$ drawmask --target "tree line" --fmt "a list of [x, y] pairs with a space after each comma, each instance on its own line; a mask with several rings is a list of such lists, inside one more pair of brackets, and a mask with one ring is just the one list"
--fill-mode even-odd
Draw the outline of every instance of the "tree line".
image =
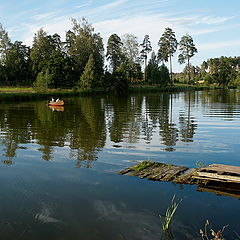
[[[178, 59], [180, 64], [187, 63], [188, 82], [190, 82], [192, 71], [192, 66], [189, 60], [198, 52], [191, 36], [187, 34], [183, 36], [178, 43], [174, 31], [170, 28], [166, 28], [159, 40], [158, 44], [159, 48], [157, 53], [153, 52], [149, 35], [145, 35], [142, 43], [139, 44], [135, 35], [131, 34], [126, 34], [120, 37], [116, 34], [112, 34], [108, 39], [105, 53], [103, 41], [100, 33], [96, 33], [92, 25], [84, 17], [79, 21], [72, 19], [72, 29], [67, 31], [63, 41], [59, 34], [48, 35], [42, 28], [34, 35], [32, 47], [27, 46], [20, 41], [11, 42], [7, 32], [0, 23], [0, 85], [4, 86], [32, 86], [38, 89], [43, 90], [49, 88], [74, 88], [89, 91], [98, 88], [110, 89], [115, 88], [121, 91], [127, 88], [129, 84], [157, 84], [164, 86], [173, 84], [172, 62], [172, 58], [178, 47], [180, 53]], [[169, 69], [164, 65], [169, 61]], [[150, 59], [147, 58], [151, 51], [152, 53]], [[144, 66], [142, 71], [142, 62]]]
[[225, 57], [223, 56], [219, 58], [211, 58], [206, 61], [203, 61], [200, 66], [194, 66], [190, 64], [189, 68], [186, 66], [183, 70], [183, 72], [179, 74], [175, 74], [176, 81], [184, 82], [188, 73], [189, 71], [191, 78], [191, 83], [199, 83], [208, 85], [225, 86], [229, 85], [234, 86], [240, 86], [240, 57]]

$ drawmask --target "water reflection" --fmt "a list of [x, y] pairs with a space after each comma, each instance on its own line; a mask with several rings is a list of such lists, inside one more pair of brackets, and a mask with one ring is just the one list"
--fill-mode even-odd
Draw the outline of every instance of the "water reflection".
[[60, 112], [58, 111], [63, 112], [64, 111], [64, 107], [62, 106], [53, 106], [49, 105], [49, 109], [53, 111], [57, 111]]
[[7, 165], [11, 165], [19, 150], [24, 150], [23, 144], [33, 144], [41, 155], [42, 159], [48, 161], [55, 158], [55, 154], [58, 148], [62, 148], [67, 159], [74, 159], [76, 162], [76, 167], [82, 167], [91, 168], [98, 157], [98, 153], [109, 143], [113, 146], [121, 146], [137, 148], [138, 144], [151, 146], [153, 145], [158, 146], [159, 151], [176, 151], [181, 142], [190, 144], [194, 142], [194, 138], [199, 126], [198, 117], [211, 117], [234, 120], [240, 117], [239, 104], [240, 106], [240, 95], [238, 91], [221, 91], [211, 91], [167, 94], [169, 93], [143, 95], [139, 94], [122, 97], [83, 97], [67, 99], [65, 109], [63, 107], [50, 111], [45, 102], [39, 102], [15, 104], [0, 104], [1, 151], [6, 159], [2, 162]]

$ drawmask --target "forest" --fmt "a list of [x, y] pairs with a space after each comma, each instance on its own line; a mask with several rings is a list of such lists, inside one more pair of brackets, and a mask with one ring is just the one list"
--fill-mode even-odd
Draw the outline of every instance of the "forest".
[[[72, 29], [67, 31], [63, 41], [58, 33], [50, 35], [41, 28], [34, 36], [32, 46], [26, 46], [20, 41], [11, 42], [8, 33], [0, 23], [0, 86], [13, 86], [17, 87], [28, 86], [40, 91], [45, 91], [50, 88], [61, 89], [74, 89], [88, 92], [100, 88], [107, 90], [114, 89], [121, 91], [125, 90], [129, 85], [155, 85], [163, 87], [179, 83], [212, 85], [225, 86], [230, 84], [235, 86], [240, 85], [240, 57], [224, 57], [209, 59], [205, 61], [199, 66], [192, 66], [190, 60], [198, 51], [191, 36], [186, 33], [178, 42], [175, 36], [175, 32], [170, 28], [166, 28], [159, 40], [158, 44], [159, 48], [156, 53], [153, 51], [149, 35], [145, 35], [141, 44], [139, 44], [136, 36], [132, 34], [126, 34], [120, 37], [116, 34], [112, 34], [108, 39], [106, 49], [104, 47], [103, 40], [100, 34], [95, 32], [93, 27], [86, 18], [80, 20], [72, 19]], [[181, 64], [186, 64], [182, 73], [172, 73], [172, 58], [178, 49], [178, 62]]]

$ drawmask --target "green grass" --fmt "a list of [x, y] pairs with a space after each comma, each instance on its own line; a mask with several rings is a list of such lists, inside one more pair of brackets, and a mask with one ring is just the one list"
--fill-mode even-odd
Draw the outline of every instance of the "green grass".
[[156, 163], [149, 161], [144, 161], [140, 163], [135, 166], [132, 167], [132, 169], [136, 171], [140, 171], [154, 165]]
[[182, 199], [177, 202], [175, 200], [175, 195], [174, 195], [171, 201], [171, 203], [169, 207], [167, 209], [165, 215], [159, 215], [160, 219], [162, 223], [162, 229], [165, 234], [167, 232], [170, 231], [170, 225], [173, 217], [179, 205], [182, 200]]
[[34, 88], [28, 87], [0, 87], [0, 93], [25, 93], [29, 92], [27, 93], [32, 92], [30, 93], [36, 92], [32, 89]]
[[47, 99], [51, 97], [65, 97], [79, 95], [79, 93], [75, 92], [72, 90], [65, 89], [61, 90], [57, 89], [50, 89], [46, 92], [36, 92], [33, 88], [21, 87], [15, 88], [17, 87], [0, 87], [0, 102], [5, 102], [24, 101], [29, 101], [34, 100]]

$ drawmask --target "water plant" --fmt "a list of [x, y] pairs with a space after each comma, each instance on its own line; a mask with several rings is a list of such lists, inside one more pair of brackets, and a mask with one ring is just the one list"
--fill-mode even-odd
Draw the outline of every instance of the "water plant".
[[162, 229], [164, 233], [170, 232], [170, 225], [173, 217], [178, 207], [182, 200], [183, 199], [181, 199], [177, 201], [175, 201], [175, 193], [172, 199], [170, 205], [167, 209], [165, 215], [161, 215], [159, 214], [160, 219], [162, 223]]
[[[224, 240], [223, 233], [226, 227], [228, 227], [228, 225], [222, 226], [224, 227], [220, 230], [216, 232], [216, 231], [211, 228], [212, 229], [208, 230], [208, 226], [210, 225], [208, 220], [206, 220], [204, 230], [200, 229], [200, 234], [202, 239], [205, 240]], [[213, 238], [211, 238], [207, 235], [210, 234], [207, 232], [211, 232], [210, 233]]]
[[197, 168], [201, 168], [206, 166], [205, 162], [200, 160], [198, 162], [197, 160], [195, 164]]

